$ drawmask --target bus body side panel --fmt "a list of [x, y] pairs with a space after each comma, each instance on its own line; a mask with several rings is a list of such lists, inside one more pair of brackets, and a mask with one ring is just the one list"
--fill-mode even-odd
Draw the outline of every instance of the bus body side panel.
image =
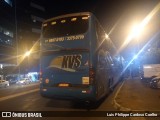
[[96, 99], [97, 101], [101, 99], [107, 92], [106, 92], [107, 90], [105, 89], [108, 89], [107, 84], [107, 79], [106, 80], [105, 76], [107, 77], [106, 74], [109, 74], [105, 71], [105, 65], [103, 66], [104, 68], [100, 69], [102, 68], [99, 68], [99, 60], [98, 62], [99, 53], [98, 42], [99, 42], [97, 34], [96, 26], [95, 24], [97, 20], [96, 17], [93, 17], [91, 24], [91, 31], [92, 35], [89, 37], [91, 37], [90, 46], [91, 51], [90, 54], [91, 64], [95, 73], [95, 79], [94, 84], [96, 95]]
[[[90, 33], [89, 35], [90, 43], [89, 47], [90, 45], [90, 64], [89, 62], [90, 66], [90, 69], [92, 69], [94, 73], [94, 78], [93, 78], [94, 80], [93, 85], [95, 93], [95, 100], [97, 101], [101, 99], [102, 97], [101, 93], [104, 93], [104, 91], [101, 91], [100, 88], [104, 85], [100, 78], [102, 77], [98, 75], [100, 74], [97, 74], [98, 57], [97, 50], [97, 35], [95, 25], [95, 16], [93, 15], [91, 20], [90, 23]], [[101, 73], [101, 75], [103, 75], [106, 73]]]
[[[90, 33], [94, 33], [93, 34], [91, 37], [91, 48], [90, 48], [92, 52], [91, 53], [91, 59], [93, 66], [95, 70], [95, 79], [96, 97], [98, 101], [100, 99], [109, 93], [111, 88], [115, 86], [118, 82], [120, 79], [122, 70], [122, 66], [120, 69], [120, 66], [116, 65], [115, 64], [108, 61], [107, 60], [107, 54], [108, 52], [111, 56], [110, 57], [114, 56], [113, 50], [112, 50], [114, 46], [111, 43], [111, 42], [110, 38], [105, 38], [105, 33], [100, 25], [97, 20], [96, 17], [93, 17], [92, 25], [92, 30], [95, 30]], [[97, 22], [97, 27], [96, 25]]]

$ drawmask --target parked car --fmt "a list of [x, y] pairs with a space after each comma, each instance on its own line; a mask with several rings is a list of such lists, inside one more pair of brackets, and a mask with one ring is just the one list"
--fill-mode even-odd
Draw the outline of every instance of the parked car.
[[153, 78], [150, 82], [150, 87], [153, 88], [160, 88], [160, 76]]
[[9, 82], [5, 80], [0, 80], [0, 87], [8, 87], [9, 86]]
[[22, 78], [24, 79], [20, 79], [19, 81], [15, 82], [20, 85], [30, 84], [31, 82], [31, 80], [27, 78]]
[[8, 80], [10, 84], [14, 84], [18, 81], [15, 79], [10, 79]]

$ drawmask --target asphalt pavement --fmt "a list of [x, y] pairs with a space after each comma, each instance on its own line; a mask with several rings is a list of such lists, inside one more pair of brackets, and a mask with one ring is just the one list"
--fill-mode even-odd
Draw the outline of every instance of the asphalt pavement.
[[9, 87], [5, 88], [0, 88], [0, 100], [2, 97], [6, 97], [12, 95], [19, 94], [20, 93], [29, 91], [35, 89], [39, 89], [39, 84], [37, 81], [36, 83], [26, 84], [28, 85], [23, 85], [11, 84]]
[[[143, 117], [139, 116], [135, 117], [130, 117], [132, 116], [126, 117], [122, 116], [121, 114], [125, 115], [129, 114], [122, 111], [126, 111], [130, 113], [130, 110], [132, 114], [136, 113], [132, 111], [159, 111], [160, 109], [160, 89], [153, 89], [149, 87], [147, 81], [142, 81], [138, 78], [133, 78], [135, 79], [126, 79], [116, 87], [116, 89], [102, 102], [98, 108], [89, 110], [96, 113], [92, 116], [94, 116], [99, 113], [101, 114], [101, 111], [109, 114], [110, 113], [116, 114], [120, 114], [119, 116], [119, 117], [114, 116], [98, 117], [62, 117], [56, 117], [42, 118], [42, 120], [44, 119], [65, 120], [74, 120], [74, 119], [78, 120], [82, 119], [87, 120], [140, 120], [160, 120], [159, 117]], [[38, 88], [38, 84], [34, 84], [36, 85], [16, 86], [11, 86], [7, 88], [1, 89], [0, 94], [2, 100], [0, 102], [1, 110], [6, 111], [59, 111], [85, 111], [87, 112], [85, 105], [80, 104], [76, 104], [69, 101], [57, 100], [52, 100], [44, 98], [42, 98], [39, 94], [38, 90], [34, 91], [30, 91], [33, 89]], [[17, 93], [17, 91], [21, 92], [22, 93]], [[7, 93], [7, 95], [2, 93]], [[18, 102], [18, 107], [17, 104], [17, 100]], [[113, 104], [114, 102], [114, 106], [113, 108]]]

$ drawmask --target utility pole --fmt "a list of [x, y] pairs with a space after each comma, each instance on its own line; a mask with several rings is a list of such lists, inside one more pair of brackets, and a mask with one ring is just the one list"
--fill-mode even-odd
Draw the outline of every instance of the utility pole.
[[18, 32], [17, 19], [17, 7], [16, 3], [17, 5], [16, 0], [14, 0], [15, 4], [14, 7], [15, 5], [15, 10], [14, 8], [15, 12], [15, 36], [16, 44], [17, 48], [16, 46], [17, 53], [16, 51], [17, 55], [16, 56], [17, 61], [18, 73], [18, 79], [20, 76], [20, 68], [19, 57], [20, 59], [19, 50], [19, 46], [18, 41], [19, 43], [18, 38]]

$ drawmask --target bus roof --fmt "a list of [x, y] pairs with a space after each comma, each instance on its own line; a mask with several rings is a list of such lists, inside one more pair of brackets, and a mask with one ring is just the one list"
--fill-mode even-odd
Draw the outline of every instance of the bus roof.
[[44, 23], [54, 20], [62, 18], [75, 16], [86, 15], [92, 15], [92, 13], [90, 12], [78, 12], [80, 13], [75, 13], [67, 14], [55, 17], [48, 19], [43, 22]]

